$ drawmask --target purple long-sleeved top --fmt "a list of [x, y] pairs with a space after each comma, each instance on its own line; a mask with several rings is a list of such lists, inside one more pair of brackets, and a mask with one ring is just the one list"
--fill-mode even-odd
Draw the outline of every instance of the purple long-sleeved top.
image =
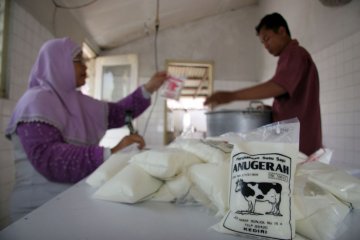
[[[103, 163], [104, 159], [104, 148], [97, 145], [85, 146], [81, 146], [67, 143], [58, 129], [51, 125], [43, 122], [21, 122], [17, 127], [16, 132], [25, 151], [34, 168], [50, 181], [66, 183], [74, 183], [84, 178], [94, 171], [97, 167]], [[150, 106], [150, 98], [144, 98], [143, 89], [140, 87], [130, 95], [123, 99], [115, 103], [108, 103], [109, 107], [108, 124], [108, 129], [120, 127], [124, 125], [125, 115], [125, 110], [132, 109], [134, 118], [138, 116]]]

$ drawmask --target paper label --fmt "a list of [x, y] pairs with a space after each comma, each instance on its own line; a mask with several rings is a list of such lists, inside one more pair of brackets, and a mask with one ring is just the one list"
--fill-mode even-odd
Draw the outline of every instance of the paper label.
[[[272, 144], [251, 142], [251, 149], [258, 151], [241, 152], [236, 145], [232, 153], [231, 166], [229, 206], [230, 210], [223, 220], [223, 227], [242, 235], [257, 237], [266, 237], [278, 239], [293, 239], [295, 227], [291, 211], [292, 202], [291, 196], [293, 185], [293, 176], [294, 170], [292, 149], [296, 151], [296, 146], [290, 147], [294, 144], [286, 144], [276, 143]], [[285, 146], [289, 151], [285, 151], [271, 152], [271, 150], [282, 150]]]

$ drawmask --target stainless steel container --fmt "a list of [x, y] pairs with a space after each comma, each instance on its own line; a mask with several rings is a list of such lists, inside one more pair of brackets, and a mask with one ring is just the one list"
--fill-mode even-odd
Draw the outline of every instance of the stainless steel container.
[[246, 110], [225, 110], [206, 112], [207, 130], [207, 137], [218, 136], [225, 133], [230, 132], [247, 132], [254, 129], [272, 122], [271, 110], [266, 110], [264, 106], [262, 109], [253, 108], [252, 106], [253, 102], [251, 102], [250, 107]]

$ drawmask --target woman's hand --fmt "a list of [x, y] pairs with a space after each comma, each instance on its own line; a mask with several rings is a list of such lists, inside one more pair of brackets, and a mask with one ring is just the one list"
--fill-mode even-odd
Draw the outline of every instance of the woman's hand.
[[150, 93], [152, 93], [158, 90], [166, 80], [167, 80], [168, 76], [166, 71], [162, 71], [155, 73], [152, 77], [144, 86], [146, 90]]
[[145, 141], [144, 141], [143, 137], [137, 134], [132, 134], [124, 137], [116, 146], [111, 149], [111, 152], [112, 154], [115, 153], [120, 150], [123, 149], [128, 146], [134, 143], [137, 143], [139, 149], [143, 149], [145, 145]]

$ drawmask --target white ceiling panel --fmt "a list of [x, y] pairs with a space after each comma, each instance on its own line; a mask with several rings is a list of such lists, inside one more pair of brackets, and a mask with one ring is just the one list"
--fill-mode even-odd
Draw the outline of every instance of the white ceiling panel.
[[88, 32], [93, 38], [100, 48], [105, 49], [109, 49], [120, 46], [154, 32], [157, 9], [159, 9], [160, 31], [172, 27], [215, 15], [252, 5], [257, 4], [258, 0], [158, 0], [129, 0], [54, 0], [59, 7], [72, 8], [68, 10]]

